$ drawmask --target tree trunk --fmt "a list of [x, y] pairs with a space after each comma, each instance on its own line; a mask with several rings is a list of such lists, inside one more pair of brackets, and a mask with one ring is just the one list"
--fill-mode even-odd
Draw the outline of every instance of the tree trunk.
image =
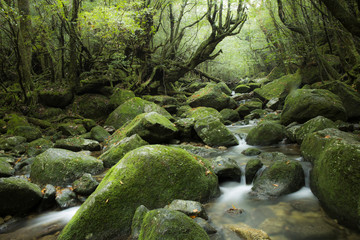
[[70, 60], [69, 65], [69, 78], [70, 85], [74, 88], [78, 87], [80, 84], [80, 82], [78, 78], [78, 68], [79, 66], [77, 61], [78, 59], [77, 38], [77, 28], [78, 14], [80, 5], [79, 0], [72, 0], [72, 10], [70, 23], [69, 36], [69, 49], [70, 47], [69, 55], [70, 53], [69, 60]]

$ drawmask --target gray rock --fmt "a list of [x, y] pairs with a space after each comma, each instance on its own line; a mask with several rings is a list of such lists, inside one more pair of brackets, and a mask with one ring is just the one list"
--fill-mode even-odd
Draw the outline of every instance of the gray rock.
[[87, 196], [94, 192], [96, 188], [99, 184], [89, 173], [85, 173], [82, 177], [77, 180], [73, 182], [72, 187], [73, 187], [73, 191], [78, 194]]
[[55, 200], [59, 206], [60, 208], [64, 209], [72, 207], [79, 205], [80, 202], [77, 199], [76, 195], [73, 191], [68, 188], [64, 188], [66, 189], [62, 189], [60, 193], [56, 196]]
[[251, 184], [253, 181], [255, 177], [258, 170], [262, 168], [263, 164], [260, 160], [261, 159], [252, 159], [248, 161], [246, 165], [245, 170], [246, 184]]
[[178, 199], [174, 200], [168, 205], [164, 207], [167, 209], [179, 211], [183, 213], [192, 218], [199, 217], [206, 219], [208, 219], [208, 216], [203, 206], [200, 202], [187, 200], [181, 200]]
[[68, 149], [66, 150], [77, 151], [86, 150], [93, 151], [97, 151], [101, 150], [101, 147], [98, 141], [87, 139], [86, 139], [79, 137], [71, 137], [73, 138], [61, 139], [56, 141], [54, 147], [57, 148]]
[[103, 142], [107, 139], [108, 139], [110, 135], [107, 130], [100, 126], [96, 126], [91, 129], [90, 133], [91, 138], [99, 142]]

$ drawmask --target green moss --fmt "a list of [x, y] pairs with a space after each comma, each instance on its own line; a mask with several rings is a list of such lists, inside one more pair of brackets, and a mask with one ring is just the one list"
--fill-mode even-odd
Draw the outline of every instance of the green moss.
[[136, 97], [127, 101], [121, 105], [110, 114], [105, 123], [107, 125], [112, 126], [116, 128], [120, 128], [121, 127], [127, 122], [132, 120], [138, 115], [143, 113], [156, 112], [164, 116], [169, 119], [172, 119], [172, 116], [163, 108], [159, 106], [154, 103], [147, 101], [137, 97]]
[[293, 122], [303, 123], [313, 118], [318, 116], [322, 116], [330, 119], [334, 121], [337, 120], [342, 120], [346, 121], [347, 117], [345, 109], [339, 97], [327, 90], [319, 89], [300, 89], [295, 91], [294, 91], [287, 96], [283, 110], [281, 116], [281, 123], [285, 125], [289, 124]]
[[127, 90], [118, 88], [117, 87], [112, 95], [111, 94], [110, 100], [110, 104], [111, 104], [116, 108], [128, 100], [134, 98], [135, 96], [135, 95], [131, 90]]
[[162, 239], [175, 240], [181, 239], [192, 240], [205, 240], [210, 238], [205, 231], [195, 222], [191, 218], [187, 216], [183, 213], [177, 211], [165, 209], [157, 209], [148, 212], [144, 218], [143, 223], [139, 237], [139, 240], [145, 240], [143, 239], [152, 240]]
[[7, 124], [7, 133], [13, 135], [16, 127], [23, 126], [29, 126], [29, 124], [25, 117], [24, 116], [20, 116], [16, 114], [9, 114], [5, 117], [8, 119]]
[[33, 156], [35, 156], [41, 153], [54, 146], [54, 144], [49, 140], [42, 138], [35, 140], [29, 143], [27, 147], [27, 154], [32, 157]]
[[80, 177], [85, 173], [97, 174], [103, 170], [102, 162], [93, 157], [89, 156], [79, 153], [77, 153], [62, 149], [50, 148], [43, 153], [37, 156], [32, 164], [30, 177], [35, 183], [44, 184], [52, 184], [58, 186], [65, 186], [72, 183], [72, 182]]
[[251, 91], [251, 88], [245, 84], [241, 84], [239, 85], [235, 88], [235, 92], [238, 93], [247, 93]]
[[285, 98], [288, 93], [293, 89], [295, 89], [299, 87], [301, 83], [301, 79], [299, 74], [297, 72], [296, 74], [292, 74], [284, 76], [269, 83], [261, 87], [254, 90], [255, 95], [259, 97], [264, 100], [268, 101], [274, 98]]
[[195, 108], [188, 108], [186, 112], [184, 113], [184, 117], [196, 119], [194, 120], [197, 121], [206, 118], [211, 117], [220, 119], [220, 121], [223, 121], [222, 115], [215, 109], [210, 107], [199, 107]]
[[14, 170], [8, 161], [5, 158], [1, 159], [0, 157], [0, 177], [8, 177], [14, 175]]
[[280, 143], [278, 142], [282, 141], [285, 136], [285, 130], [284, 126], [281, 125], [270, 121], [264, 121], [260, 123], [255, 127], [251, 129], [246, 138], [246, 142], [250, 145], [258, 145], [265, 146]]
[[88, 118], [95, 119], [105, 119], [105, 118], [111, 111], [110, 100], [105, 96], [98, 94], [85, 94], [76, 98], [73, 104], [73, 110], [78, 112], [81, 116]]
[[130, 234], [130, 228], [133, 215], [138, 206], [144, 205], [151, 209], [164, 206], [175, 199], [187, 199], [204, 202], [217, 195], [219, 190], [216, 176], [211, 171], [210, 163], [204, 159], [194, 157], [182, 149], [156, 145], [152, 146], [143, 146], [126, 154], [121, 161], [111, 168], [94, 193], [84, 203], [64, 229], [58, 239], [60, 240], [69, 239], [83, 239], [90, 236], [94, 239], [110, 239], [114, 237], [124, 238]]
[[296, 130], [296, 139], [299, 144], [301, 144], [301, 143], [307, 134], [311, 133], [328, 128], [336, 128], [336, 124], [332, 121], [331, 120], [321, 116], [319, 116], [317, 117], [312, 119], [308, 121], [303, 125]]

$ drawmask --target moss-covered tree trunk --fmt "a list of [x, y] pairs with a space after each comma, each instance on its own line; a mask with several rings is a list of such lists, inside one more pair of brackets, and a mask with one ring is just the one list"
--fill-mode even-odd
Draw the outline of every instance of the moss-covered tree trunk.
[[17, 0], [18, 9], [20, 14], [20, 18], [19, 22], [20, 24], [18, 38], [18, 62], [19, 82], [21, 87], [24, 94], [25, 102], [30, 103], [31, 101], [31, 92], [33, 88], [33, 84], [31, 78], [31, 69], [32, 47], [32, 41], [31, 43], [32, 36], [31, 31], [32, 25], [30, 15], [30, 7], [29, 0]]
[[70, 24], [69, 29], [69, 49], [70, 47], [69, 54], [69, 75], [68, 79], [70, 84], [73, 88], [78, 87], [80, 83], [78, 77], [78, 70], [79, 66], [78, 63], [77, 36], [78, 38], [77, 30], [78, 12], [79, 14], [80, 1], [78, 0], [72, 0], [72, 8]]

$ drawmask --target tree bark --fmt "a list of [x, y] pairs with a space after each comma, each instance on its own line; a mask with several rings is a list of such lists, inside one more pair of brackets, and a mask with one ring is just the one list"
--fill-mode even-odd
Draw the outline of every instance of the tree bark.
[[70, 24], [69, 35], [69, 49], [70, 47], [69, 55], [70, 53], [69, 60], [70, 60], [69, 65], [70, 63], [69, 70], [69, 79], [70, 85], [74, 88], [80, 85], [80, 82], [78, 78], [78, 70], [79, 66], [77, 61], [78, 59], [77, 38], [77, 26], [78, 16], [80, 4], [79, 0], [72, 0], [72, 8]]

